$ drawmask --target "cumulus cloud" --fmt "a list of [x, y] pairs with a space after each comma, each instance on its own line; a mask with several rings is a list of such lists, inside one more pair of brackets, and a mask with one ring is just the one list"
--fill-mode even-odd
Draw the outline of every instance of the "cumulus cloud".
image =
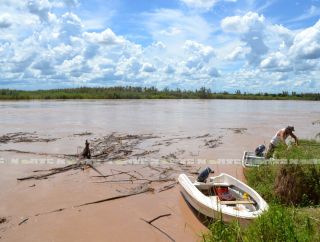
[[108, 28], [102, 32], [98, 33], [94, 32], [85, 32], [83, 36], [88, 41], [94, 43], [106, 45], [112, 45], [121, 44], [125, 42], [124, 38], [116, 36], [114, 32], [109, 28]]
[[200, 57], [203, 61], [207, 62], [216, 55], [212, 47], [201, 44], [195, 41], [187, 40], [184, 45], [184, 49], [196, 56]]
[[[271, 90], [276, 84], [278, 88], [296, 87], [301, 87], [301, 80], [311, 80], [304, 83], [318, 87], [316, 78], [310, 78], [310, 75], [319, 76], [319, 38], [319, 22], [309, 28], [293, 31], [280, 25], [273, 24], [260, 14], [251, 12], [241, 15], [226, 17], [221, 22], [221, 31], [213, 32], [214, 28], [198, 11], [187, 11], [168, 9], [158, 9], [142, 15], [144, 30], [151, 36], [142, 44], [132, 41], [132, 36], [121, 36], [114, 29], [107, 25], [101, 30], [90, 31], [84, 27], [85, 17], [75, 10], [80, 1], [72, 0], [43, 0], [11, 1], [5, 0], [5, 6], [0, 4], [0, 10], [8, 14], [0, 14], [0, 85], [13, 87], [10, 82], [25, 88], [32, 88], [32, 84], [37, 87], [67, 87], [74, 84], [94, 86], [113, 85], [131, 85], [167, 87], [194, 88], [204, 85], [211, 86], [215, 81], [222, 89], [263, 88]], [[199, 5], [210, 2], [197, 1]], [[199, 9], [194, 4], [190, 8]]]
[[27, 4], [27, 7], [30, 12], [31, 13], [37, 15], [40, 19], [42, 21], [47, 21], [48, 19], [48, 15], [51, 8], [51, 3], [47, 0], [28, 0], [26, 4]]
[[2, 14], [4, 15], [0, 15], [0, 29], [3, 28], [7, 28], [11, 26], [12, 24], [12, 22], [10, 20], [10, 16], [7, 14]]
[[275, 52], [277, 53], [272, 53], [266, 58], [261, 62], [260, 66], [261, 68], [266, 70], [267, 69], [272, 71], [283, 72], [290, 71], [293, 69], [291, 64], [290, 61], [286, 55], [280, 52]]
[[257, 30], [264, 26], [265, 19], [263, 15], [259, 15], [256, 13], [252, 12], [248, 12], [248, 13], [242, 16], [235, 16], [227, 17], [222, 20], [221, 25], [222, 29], [226, 32], [245, 33], [254, 30], [258, 31]]
[[226, 32], [228, 32], [240, 34], [241, 39], [250, 50], [246, 55], [247, 61], [248, 59], [249, 64], [253, 65], [257, 65], [260, 63], [262, 56], [268, 52], [268, 48], [264, 41], [265, 35], [265, 20], [264, 16], [252, 12], [248, 12], [248, 13], [242, 16], [237, 16], [227, 17], [221, 21], [221, 25], [222, 29]]
[[144, 63], [142, 66], [141, 71], [151, 73], [151, 72], [155, 72], [156, 70], [156, 69], [152, 64], [148, 63]]
[[315, 25], [302, 31], [296, 35], [294, 39], [293, 44], [290, 48], [290, 52], [298, 58], [307, 59], [316, 59], [320, 57], [320, 19]]
[[243, 58], [246, 53], [247, 52], [245, 48], [241, 46], [238, 46], [234, 48], [225, 58], [225, 59], [230, 61], [234, 61], [238, 59]]

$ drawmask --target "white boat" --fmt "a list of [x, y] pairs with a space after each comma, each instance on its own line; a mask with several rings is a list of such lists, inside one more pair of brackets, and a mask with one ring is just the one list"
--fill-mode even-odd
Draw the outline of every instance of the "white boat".
[[198, 181], [192, 182], [186, 174], [180, 174], [178, 180], [182, 188], [182, 194], [189, 204], [196, 210], [206, 216], [217, 219], [221, 218], [226, 222], [230, 222], [236, 219], [245, 224], [256, 218], [269, 208], [264, 199], [254, 190], [250, 187], [237, 179], [225, 173], [222, 173], [218, 176], [210, 177], [208, 183], [196, 182]]
[[266, 164], [270, 161], [262, 157], [256, 156], [254, 152], [245, 151], [243, 155], [242, 162], [242, 166], [245, 167], [257, 167], [261, 165], [262, 164]]

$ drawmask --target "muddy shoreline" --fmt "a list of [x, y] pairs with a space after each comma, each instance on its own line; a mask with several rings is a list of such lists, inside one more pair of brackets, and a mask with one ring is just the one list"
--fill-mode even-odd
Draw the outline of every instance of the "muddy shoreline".
[[[205, 224], [187, 204], [181, 195], [176, 180], [178, 174], [183, 173], [195, 176], [200, 166], [171, 164], [165, 165], [113, 165], [100, 163], [93, 166], [97, 169], [93, 169], [87, 165], [40, 179], [35, 178], [19, 181], [15, 179], [31, 175], [45, 174], [56, 167], [45, 165], [0, 165], [0, 180], [2, 187], [0, 194], [1, 200], [0, 215], [7, 220], [0, 224], [0, 238], [5, 241], [47, 241], [51, 239], [55, 241], [106, 241], [127, 241], [129, 237], [131, 241], [168, 241], [165, 235], [140, 219], [150, 220], [165, 213], [171, 215], [160, 219], [153, 223], [167, 233], [177, 241], [197, 241], [201, 239], [201, 233], [206, 231]], [[218, 173], [227, 172], [243, 180], [242, 167], [210, 165]], [[115, 197], [121, 197], [118, 199], [107, 200]]]

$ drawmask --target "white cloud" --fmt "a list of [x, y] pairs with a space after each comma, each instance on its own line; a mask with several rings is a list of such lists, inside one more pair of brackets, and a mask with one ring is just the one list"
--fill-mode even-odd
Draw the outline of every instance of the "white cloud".
[[195, 41], [187, 40], [184, 45], [183, 48], [187, 51], [193, 55], [201, 58], [204, 62], [207, 62], [216, 55], [212, 47], [210, 46], [206, 46]]
[[188, 7], [192, 9], [203, 11], [208, 11], [212, 9], [216, 6], [217, 3], [221, 1], [234, 3], [238, 1], [236, 0], [179, 0]]
[[265, 19], [263, 15], [259, 15], [256, 13], [252, 12], [248, 12], [248, 13], [242, 16], [233, 16], [224, 18], [221, 22], [221, 26], [224, 31], [227, 32], [242, 33], [246, 33], [253, 30], [258, 30], [262, 27], [264, 27], [264, 25]]
[[315, 25], [300, 32], [296, 35], [294, 39], [293, 44], [290, 48], [290, 53], [296, 56], [296, 58], [309, 59], [316, 59], [320, 57], [320, 19]]
[[260, 66], [261, 68], [266, 70], [267, 69], [272, 71], [283, 72], [290, 71], [293, 69], [291, 64], [290, 61], [287, 56], [280, 52], [275, 52], [277, 53], [272, 53], [266, 58], [261, 62]]
[[12, 24], [11, 19], [10, 21], [10, 16], [7, 14], [2, 14], [4, 15], [0, 15], [0, 29], [3, 28], [7, 28], [11, 26]]
[[316, 78], [309, 77], [319, 76], [319, 24], [299, 31], [293, 31], [282, 26], [272, 24], [263, 16], [252, 12], [242, 15], [227, 17], [221, 21], [222, 33], [211, 23], [197, 11], [187, 11], [168, 9], [159, 9], [142, 15], [140, 24], [149, 35], [145, 40], [147, 44], [142, 45], [129, 40], [130, 36], [117, 34], [115, 30], [101, 21], [101, 29], [89, 30], [85, 23], [88, 19], [75, 8], [81, 3], [74, 0], [29, 0], [25, 2], [16, 0], [0, 2], [0, 13], [0, 85], [10, 87], [10, 82], [29, 88], [36, 82], [35, 86], [66, 87], [76, 83], [80, 85], [100, 86], [107, 85], [154, 85], [161, 87], [195, 88], [205, 85], [212, 87], [213, 83], [223, 89], [246, 89], [255, 90], [254, 88], [270, 90], [275, 86], [279, 88], [289, 88], [302, 85], [300, 80], [311, 80], [305, 85], [318, 87]]
[[234, 61], [241, 58], [244, 58], [244, 56], [247, 52], [245, 48], [241, 46], [237, 46], [230, 52], [229, 50], [229, 54], [225, 57], [225, 59], [230, 61]]
[[125, 42], [124, 38], [116, 36], [114, 32], [109, 28], [108, 28], [102, 32], [96, 33], [98, 32], [85, 32], [83, 35], [86, 40], [90, 42], [99, 44], [108, 45], [112, 45], [121, 44]]
[[182, 2], [188, 6], [188, 7], [193, 8], [199, 9], [206, 10], [206, 11], [211, 9], [218, 1], [219, 0], [181, 0]]
[[227, 17], [221, 21], [221, 26], [224, 31], [233, 33], [240, 34], [240, 38], [250, 50], [246, 55], [247, 60], [250, 65], [258, 65], [260, 62], [263, 55], [267, 53], [269, 48], [267, 46], [264, 41], [265, 37], [265, 20], [264, 16], [252, 12], [248, 12], [248, 13], [242, 16], [237, 16]]
[[144, 63], [141, 69], [141, 71], [151, 73], [151, 72], [155, 72], [156, 70], [156, 69], [152, 64], [148, 63]]
[[48, 14], [51, 8], [51, 3], [47, 0], [28, 0], [27, 3], [27, 7], [30, 12], [31, 13], [37, 15], [40, 19], [42, 21], [47, 21], [48, 19]]

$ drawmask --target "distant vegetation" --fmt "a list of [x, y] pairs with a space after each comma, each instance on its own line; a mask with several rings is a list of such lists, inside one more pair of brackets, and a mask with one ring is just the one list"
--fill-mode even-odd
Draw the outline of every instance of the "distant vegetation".
[[248, 185], [255, 189], [269, 204], [269, 210], [255, 220], [246, 227], [241, 226], [237, 221], [227, 224], [220, 220], [213, 222], [209, 227], [209, 232], [203, 236], [203, 241], [259, 241], [263, 242], [268, 241], [304, 241], [309, 242], [320, 241], [320, 164], [290, 164], [291, 160], [320, 159], [320, 143], [313, 140], [300, 140], [300, 146], [293, 146], [288, 149], [284, 146], [278, 146], [275, 152], [278, 158], [287, 160], [289, 164], [283, 165], [263, 165], [253, 168], [249, 168], [245, 170], [245, 175]]
[[173, 90], [167, 89], [159, 90], [154, 87], [147, 88], [126, 86], [128, 87], [91, 88], [84, 87], [69, 89], [58, 89], [44, 90], [28, 91], [4, 89], [0, 89], [0, 100], [18, 100], [41, 99], [237, 99], [260, 100], [320, 100], [320, 93], [299, 93], [293, 92], [289, 93], [285, 91], [276, 94], [264, 93], [258, 93], [254, 94], [248, 93], [241, 93], [239, 90], [234, 93], [223, 92], [219, 93], [213, 92], [209, 89], [203, 87], [195, 91], [177, 89]]

